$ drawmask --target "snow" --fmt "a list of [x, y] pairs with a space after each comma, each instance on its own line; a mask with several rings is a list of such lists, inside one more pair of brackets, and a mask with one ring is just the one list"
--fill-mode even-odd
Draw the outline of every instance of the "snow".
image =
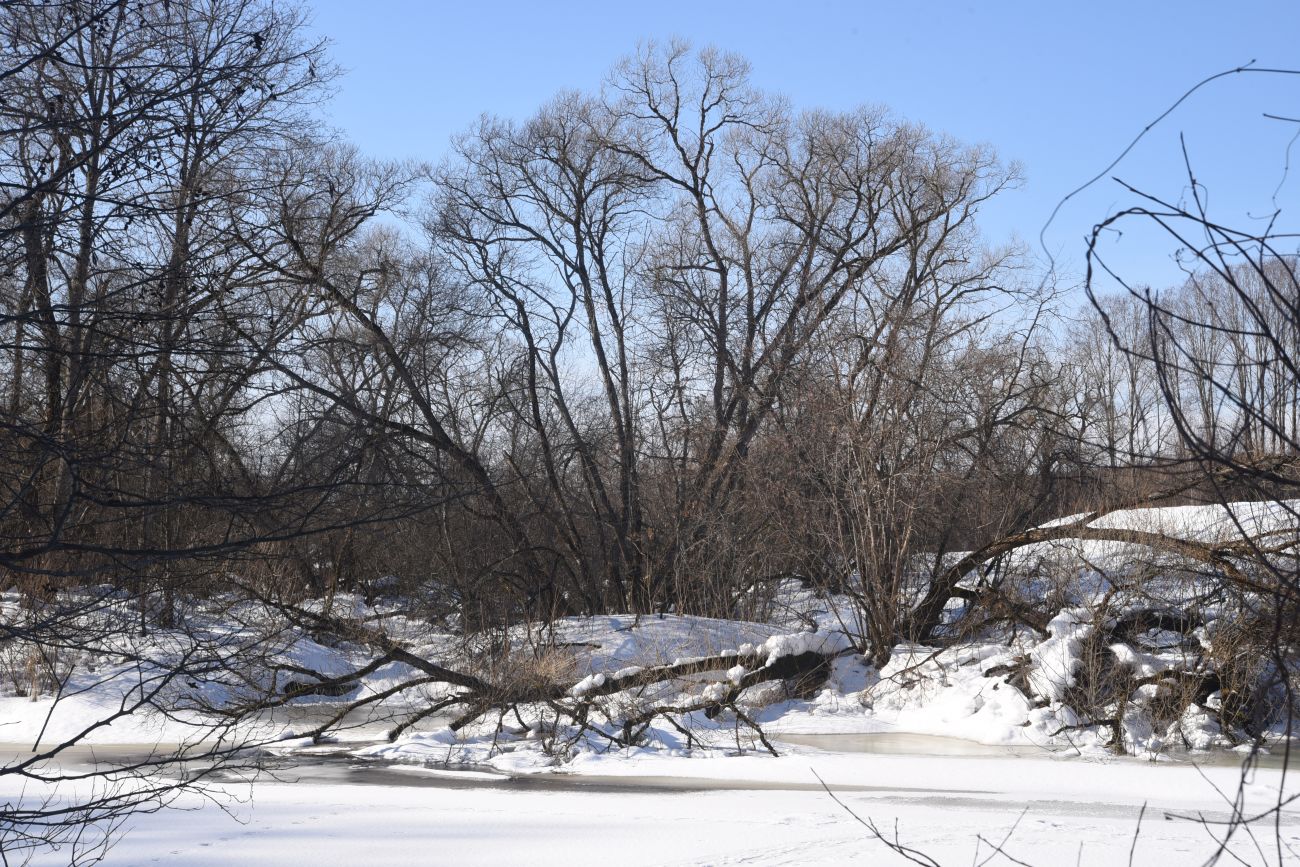
[[[1276, 533], [1294, 535], [1300, 499], [1269, 502], [1243, 502], [1223, 504], [1155, 507], [1119, 510], [1105, 514], [1087, 523], [1091, 528], [1132, 530], [1209, 543], [1221, 543]], [[1035, 560], [1087, 563], [1099, 570], [1121, 569], [1138, 559], [1175, 566], [1180, 562], [1174, 555], [1155, 552], [1144, 546], [1133, 543], [1064, 539], [1024, 547], [1012, 555], [1010, 560], [1023, 570], [1029, 569]], [[1044, 523], [1043, 528], [1079, 522], [1086, 514], [1076, 514]]]
[[[816, 777], [821, 777], [850, 809], [944, 864], [978, 862], [992, 853], [984, 841], [1007, 839], [1006, 852], [1034, 864], [1112, 865], [1126, 863], [1142, 804], [1147, 804], [1134, 862], [1149, 865], [1203, 863], [1216, 845], [1202, 824], [1167, 818], [1199, 812], [1216, 819], [1226, 811], [1216, 788], [1235, 791], [1236, 767], [1194, 767], [1123, 760], [1085, 762], [1045, 758], [962, 758], [829, 753], [805, 748], [780, 759], [718, 757], [686, 761], [648, 755], [623, 763], [590, 756], [572, 769], [594, 785], [512, 785], [476, 775], [408, 773], [409, 783], [367, 784], [368, 770], [339, 770], [335, 779], [304, 778], [298, 783], [265, 782], [249, 788], [229, 785], [214, 791], [220, 802], [189, 802], [194, 812], [138, 816], [104, 863], [110, 866], [160, 863], [210, 867], [218, 865], [448, 864], [786, 864], [907, 864], [870, 835], [822, 791]], [[1247, 807], [1272, 803], [1281, 774], [1261, 769], [1244, 788]], [[1300, 814], [1287, 809], [1281, 827], [1285, 844], [1300, 844]], [[1254, 844], [1243, 833], [1232, 845], [1249, 858]], [[35, 863], [61, 863], [54, 855]]]
[[792, 634], [771, 636], [758, 651], [766, 656], [766, 665], [772, 665], [779, 658], [813, 652], [828, 655], [851, 649], [852, 643], [843, 632], [801, 632]]
[[606, 681], [606, 676], [602, 673], [594, 673], [586, 677], [570, 688], [569, 694], [578, 699], [593, 690], [602, 687]]
[[1083, 642], [1093, 630], [1090, 612], [1080, 609], [1069, 609], [1060, 613], [1050, 621], [1047, 627], [1050, 637], [1032, 649], [1029, 654], [1031, 665], [1027, 678], [1034, 692], [1050, 700], [1059, 701], [1065, 698], [1068, 692], [1076, 683], [1075, 675], [1081, 663], [1079, 658]]
[[592, 673], [647, 666], [721, 655], [728, 650], [744, 654], [754, 652], [754, 647], [783, 632], [780, 626], [704, 617], [607, 615], [594, 617], [561, 619], [548, 630], [547, 640], [572, 650], [580, 669]]
[[1032, 706], [1023, 694], [996, 679], [983, 676], [981, 666], [951, 664], [942, 655], [936, 656], [928, 649], [900, 648], [880, 675], [880, 682], [864, 694], [863, 700], [869, 702], [871, 717], [888, 725], [890, 730], [957, 737], [987, 744], [1032, 744], [1045, 742], [1044, 725], [1025, 728]]

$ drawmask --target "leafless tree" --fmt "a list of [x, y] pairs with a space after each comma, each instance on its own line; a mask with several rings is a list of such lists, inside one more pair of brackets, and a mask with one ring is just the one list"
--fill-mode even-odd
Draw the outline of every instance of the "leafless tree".
[[[121, 689], [121, 705], [68, 736], [38, 737], [25, 755], [5, 759], [0, 776], [93, 790], [44, 803], [16, 800], [0, 812], [0, 848], [15, 858], [44, 845], [105, 843], [101, 832], [137, 809], [155, 808], [235, 756], [226, 722], [215, 722], [198, 742], [146, 751], [122, 765], [77, 770], [73, 748], [119, 717], [150, 712], [175, 713], [187, 703], [186, 686], [232, 676], [231, 659], [262, 647], [221, 638], [191, 604], [252, 547], [313, 530], [313, 507], [338, 485], [275, 476], [253, 460], [268, 352], [285, 332], [284, 302], [261, 264], [239, 245], [257, 167], [288, 147], [330, 73], [319, 44], [304, 40], [298, 10], [257, 0], [196, 1], [60, 0], [0, 6], [0, 263], [0, 377], [5, 391], [0, 420], [0, 580], [8, 591], [0, 615], [0, 641], [7, 659], [26, 659], [30, 696], [53, 695], [55, 707], [77, 689]], [[180, 759], [202, 759], [204, 770], [179, 782], [163, 772]]]
[[[1184, 147], [1187, 187], [1178, 202], [1124, 183], [1133, 202], [1097, 225], [1089, 242], [1087, 287], [1116, 347], [1137, 365], [1152, 371], [1176, 435], [1174, 456], [1202, 470], [1211, 482], [1207, 492], [1213, 501], [1260, 500], [1289, 516], [1290, 529], [1262, 535], [1239, 522], [1236, 573], [1229, 573], [1235, 596], [1248, 614], [1243, 619], [1264, 686], [1278, 698], [1281, 731], [1292, 734], [1296, 707], [1294, 685], [1298, 559], [1294, 526], [1300, 525], [1300, 513], [1294, 508], [1300, 440], [1297, 436], [1297, 330], [1300, 326], [1300, 285], [1295, 248], [1298, 235], [1286, 228], [1291, 217], [1277, 203], [1261, 228], [1241, 229], [1221, 221], [1209, 211], [1207, 190], [1199, 181]], [[1186, 275], [1183, 284], [1159, 290], [1133, 284], [1106, 260], [1099, 239], [1108, 231], [1134, 226], [1149, 227], [1168, 245]], [[1238, 803], [1227, 826], [1216, 834], [1223, 848], [1233, 835], [1257, 823], [1273, 824], [1276, 863], [1283, 863], [1288, 853], [1278, 824], [1287, 797], [1280, 789], [1273, 809], [1249, 814]], [[1098, 298], [1112, 286], [1127, 295], [1140, 314], [1141, 330], [1129, 329], [1111, 315], [1111, 306]], [[1296, 71], [1246, 68], [1218, 75], [1193, 87], [1193, 91], [1222, 76], [1250, 72], [1290, 79]], [[1290, 740], [1284, 741], [1284, 769], [1289, 762]], [[1269, 116], [1276, 123], [1295, 123], [1293, 119]]]

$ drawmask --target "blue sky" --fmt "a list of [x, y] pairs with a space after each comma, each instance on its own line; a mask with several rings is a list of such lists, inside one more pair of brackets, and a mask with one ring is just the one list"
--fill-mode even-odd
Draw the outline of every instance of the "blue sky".
[[[1259, 66], [1300, 68], [1300, 0], [1265, 2], [1080, 2], [892, 3], [807, 0], [800, 2], [444, 2], [412, 0], [307, 0], [316, 31], [333, 41], [332, 55], [347, 71], [328, 110], [330, 121], [371, 156], [436, 160], [446, 153], [448, 139], [483, 113], [522, 119], [561, 89], [595, 89], [611, 66], [643, 40], [680, 36], [747, 56], [757, 85], [788, 96], [797, 107], [845, 109], [864, 103], [886, 105], [898, 115], [971, 142], [985, 142], [1024, 167], [1025, 184], [989, 207], [982, 222], [991, 242], [1019, 236], [1039, 253], [1039, 233], [1058, 200], [1107, 165], [1144, 126], [1194, 83], [1208, 75], [1256, 60]], [[1300, 212], [1300, 142], [1291, 156], [1296, 169], [1280, 188], [1288, 147], [1300, 126], [1264, 118], [1264, 112], [1300, 118], [1300, 76], [1235, 75], [1197, 94], [1137, 148], [1114, 172], [1151, 192], [1177, 200], [1187, 188], [1178, 135], [1182, 134], [1217, 217], [1235, 225], [1251, 225], [1277, 205]], [[1081, 268], [1084, 235], [1109, 212], [1132, 201], [1109, 179], [1067, 204], [1045, 236], [1067, 279]], [[1169, 264], [1169, 245], [1139, 231], [1107, 239], [1106, 257], [1136, 280], [1160, 284], [1176, 277]]]

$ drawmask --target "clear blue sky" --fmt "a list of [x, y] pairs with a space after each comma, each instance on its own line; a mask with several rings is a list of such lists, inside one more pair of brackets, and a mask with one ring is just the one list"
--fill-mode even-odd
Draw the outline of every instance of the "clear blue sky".
[[[756, 84], [789, 97], [796, 106], [844, 109], [865, 103], [886, 105], [898, 115], [971, 142], [986, 142], [1025, 168], [1025, 186], [989, 208], [982, 225], [993, 242], [1019, 236], [1038, 250], [1039, 233], [1057, 201], [1106, 165], [1134, 135], [1191, 85], [1207, 75], [1256, 60], [1259, 65], [1300, 68], [1300, 0], [1264, 2], [1051, 2], [926, 3], [820, 0], [781, 2], [524, 2], [388, 0], [307, 0], [316, 31], [332, 40], [334, 59], [347, 70], [329, 110], [330, 120], [370, 155], [438, 160], [446, 153], [448, 139], [484, 113], [522, 119], [561, 89], [595, 89], [611, 66], [643, 40], [678, 36], [740, 53], [750, 59]], [[1251, 75], [1224, 79], [1191, 99], [1115, 171], [1156, 194], [1177, 198], [1185, 187], [1178, 137], [1182, 132], [1219, 218], [1239, 225], [1270, 209], [1290, 143], [1300, 125], [1265, 120], [1262, 112], [1300, 118], [1300, 78]], [[1046, 236], [1067, 275], [1081, 267], [1082, 239], [1092, 225], [1128, 198], [1109, 180], [1066, 206]], [[1135, 232], [1108, 242], [1108, 256], [1135, 277], [1158, 284], [1171, 277], [1165, 250]], [[1292, 176], [1276, 195], [1284, 209], [1300, 213], [1300, 147], [1297, 142]]]

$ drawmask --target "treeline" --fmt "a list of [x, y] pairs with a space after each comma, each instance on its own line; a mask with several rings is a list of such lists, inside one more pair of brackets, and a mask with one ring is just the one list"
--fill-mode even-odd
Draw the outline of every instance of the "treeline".
[[[464, 626], [605, 611], [731, 613], [782, 576], [840, 589], [853, 577], [879, 648], [931, 631], [934, 619], [900, 604], [920, 581], [941, 582], [945, 553], [974, 548], [1057, 515], [1158, 491], [1189, 452], [1184, 427], [1237, 455], [1287, 451], [1297, 432], [1296, 376], [1250, 328], [1197, 329], [1208, 304], [1223, 321], [1252, 302], [1200, 275], [1148, 302], [1114, 298], [1080, 310], [1076, 292], [1049, 290], [1022, 251], [989, 245], [976, 228], [980, 207], [1019, 179], [992, 154], [878, 110], [802, 112], [754, 88], [739, 57], [675, 44], [646, 48], [617, 67], [599, 93], [561, 95], [524, 121], [486, 120], [460, 136], [439, 166], [372, 161], [321, 129], [318, 108], [337, 80], [324, 45], [307, 37], [300, 10], [259, 0], [53, 0], [0, 7], [0, 537], [0, 578], [34, 603], [63, 587], [108, 584], [140, 595], [142, 622], [170, 622], [185, 597], [241, 586], [287, 598], [404, 589]], [[1243, 412], [1218, 385], [1228, 377], [1256, 412]], [[1294, 309], [1275, 304], [1287, 340], [1296, 341]], [[1294, 283], [1295, 259], [1276, 257], [1267, 266]], [[917, 577], [918, 553], [934, 573]]]

